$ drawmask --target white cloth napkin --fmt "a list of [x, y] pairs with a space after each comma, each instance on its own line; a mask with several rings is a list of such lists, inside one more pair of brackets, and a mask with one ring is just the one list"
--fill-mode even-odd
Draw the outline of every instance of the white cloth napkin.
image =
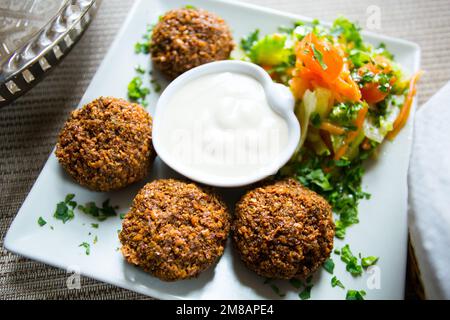
[[428, 299], [450, 299], [450, 81], [416, 113], [415, 121], [413, 147], [412, 151], [408, 177], [409, 193], [409, 224], [412, 244], [415, 252], [425, 290], [425, 294]]

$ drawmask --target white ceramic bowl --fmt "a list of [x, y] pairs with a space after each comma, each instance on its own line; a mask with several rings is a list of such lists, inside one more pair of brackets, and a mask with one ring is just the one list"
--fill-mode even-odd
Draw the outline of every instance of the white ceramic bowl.
[[[229, 60], [209, 63], [192, 69], [175, 79], [164, 91], [159, 99], [157, 104], [153, 122], [153, 143], [159, 157], [170, 167], [181, 174], [195, 181], [213, 186], [222, 187], [237, 187], [247, 185], [263, 179], [276, 173], [290, 158], [294, 152], [300, 139], [300, 125], [294, 113], [294, 109], [295, 101], [290, 89], [283, 85], [274, 83], [266, 71], [256, 64], [240, 61]], [[288, 128], [288, 142], [286, 146], [275, 159], [274, 161], [266, 165], [256, 173], [232, 178], [222, 178], [217, 176], [213, 176], [204, 172], [190, 172], [187, 167], [183, 166], [179, 158], [173, 156], [168, 150], [162, 141], [160, 133], [162, 124], [161, 119], [173, 94], [187, 83], [201, 76], [222, 72], [228, 72], [241, 73], [252, 77], [261, 83], [270, 106], [277, 113], [286, 121]]]

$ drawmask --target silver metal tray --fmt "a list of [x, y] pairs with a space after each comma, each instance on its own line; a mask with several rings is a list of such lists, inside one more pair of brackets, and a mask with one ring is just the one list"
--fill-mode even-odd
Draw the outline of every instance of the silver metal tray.
[[44, 78], [68, 53], [80, 38], [91, 22], [102, 0], [1, 0], [0, 5], [0, 107], [5, 106], [26, 92]]

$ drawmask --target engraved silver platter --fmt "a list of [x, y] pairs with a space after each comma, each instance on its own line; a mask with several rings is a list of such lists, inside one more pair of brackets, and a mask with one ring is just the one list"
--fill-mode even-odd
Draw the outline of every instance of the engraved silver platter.
[[5, 106], [26, 92], [44, 78], [68, 53], [80, 38], [91, 22], [102, 0], [0, 0], [0, 107]]

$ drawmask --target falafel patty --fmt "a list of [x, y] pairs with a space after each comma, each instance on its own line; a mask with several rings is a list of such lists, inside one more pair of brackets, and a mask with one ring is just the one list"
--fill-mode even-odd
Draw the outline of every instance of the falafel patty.
[[202, 9], [192, 9], [182, 8], [167, 12], [160, 20], [153, 29], [150, 48], [153, 64], [169, 78], [174, 78], [186, 71], [202, 64], [214, 61], [228, 59], [234, 46], [232, 36], [228, 26], [223, 19], [216, 15]]
[[106, 191], [119, 189], [144, 178], [147, 174], [155, 155], [152, 144], [152, 120], [150, 116], [140, 105], [128, 102], [122, 99], [110, 97], [101, 97], [72, 112], [60, 133], [56, 148], [55, 154], [63, 168], [81, 185], [97, 191]]
[[314, 192], [307, 189], [294, 179], [286, 179], [247, 192], [236, 205], [235, 220], [232, 227], [234, 243], [243, 261], [249, 269], [264, 277], [280, 279], [305, 278], [318, 269], [329, 256], [333, 247], [334, 227], [331, 208], [326, 200]]
[[122, 246], [121, 250], [126, 260], [130, 263], [138, 266], [147, 272], [165, 281], [172, 281], [194, 277], [212, 265], [222, 256], [230, 227], [230, 215], [224, 203], [213, 194], [192, 183], [188, 183], [172, 179], [160, 179], [147, 184], [141, 189], [133, 201], [132, 207], [123, 220], [122, 229], [119, 235]]

